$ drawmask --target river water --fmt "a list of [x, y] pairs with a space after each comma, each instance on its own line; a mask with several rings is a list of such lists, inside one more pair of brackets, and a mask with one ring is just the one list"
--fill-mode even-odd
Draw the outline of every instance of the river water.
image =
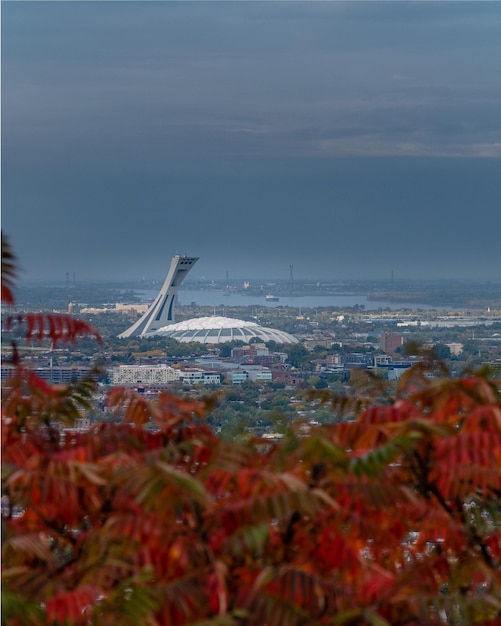
[[[378, 301], [370, 300], [364, 295], [313, 295], [287, 297], [281, 295], [279, 301], [267, 301], [264, 296], [257, 295], [248, 295], [240, 293], [227, 293], [222, 290], [196, 290], [179, 288], [177, 305], [189, 305], [194, 303], [199, 306], [209, 306], [219, 308], [241, 306], [291, 307], [296, 308], [330, 307], [343, 308], [359, 306], [368, 311], [376, 311], [382, 309], [400, 310], [405, 309], [418, 309], [427, 310], [445, 308], [412, 303], [395, 303], [388, 301]], [[156, 296], [158, 292], [152, 290], [136, 291], [146, 302], [151, 302]]]

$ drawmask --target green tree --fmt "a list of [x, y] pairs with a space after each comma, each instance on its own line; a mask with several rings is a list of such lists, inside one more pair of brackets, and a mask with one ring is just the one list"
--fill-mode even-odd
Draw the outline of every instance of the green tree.
[[308, 350], [301, 344], [292, 344], [292, 345], [284, 347], [284, 351], [287, 355], [287, 362], [294, 367], [299, 368], [310, 362], [311, 356]]
[[232, 347], [230, 343], [224, 343], [219, 346], [219, 357], [223, 358], [227, 358], [231, 357], [232, 349]]
[[437, 357], [438, 358], [442, 360], [449, 359], [451, 358], [451, 351], [449, 347], [445, 344], [440, 343], [436, 343], [433, 348], [434, 352]]

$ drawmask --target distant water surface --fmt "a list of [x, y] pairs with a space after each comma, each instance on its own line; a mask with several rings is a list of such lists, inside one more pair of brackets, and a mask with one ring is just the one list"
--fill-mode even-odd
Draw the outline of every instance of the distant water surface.
[[[369, 300], [365, 295], [332, 295], [310, 296], [296, 296], [292, 297], [280, 296], [279, 301], [267, 301], [264, 296], [256, 295], [247, 295], [239, 293], [233, 293], [227, 294], [221, 290], [200, 290], [180, 289], [178, 295], [178, 305], [189, 305], [193, 303], [199, 306], [210, 306], [219, 308], [229, 306], [253, 306], [309, 308], [322, 307], [330, 307], [343, 308], [359, 306], [369, 311], [376, 311], [382, 309], [400, 310], [406, 308], [428, 310], [449, 308], [447, 307], [438, 307], [414, 303], [396, 303], [388, 301], [381, 301]], [[158, 291], [152, 290], [136, 291], [146, 302], [151, 302], [156, 296]]]

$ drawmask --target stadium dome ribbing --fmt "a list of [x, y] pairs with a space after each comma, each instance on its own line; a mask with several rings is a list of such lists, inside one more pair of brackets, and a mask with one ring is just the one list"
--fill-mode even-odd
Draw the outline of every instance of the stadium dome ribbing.
[[262, 342], [273, 341], [280, 344], [293, 344], [299, 342], [293, 335], [276, 329], [264, 327], [256, 323], [227, 317], [214, 316], [208, 317], [194, 318], [162, 327], [153, 333], [157, 336], [170, 337], [180, 342], [186, 343], [191, 342], [198, 342], [206, 344], [218, 344], [238, 340], [248, 343], [255, 337]]

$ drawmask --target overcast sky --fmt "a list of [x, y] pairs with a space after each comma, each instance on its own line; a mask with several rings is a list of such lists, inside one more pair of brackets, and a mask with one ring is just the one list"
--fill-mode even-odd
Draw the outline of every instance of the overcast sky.
[[113, 279], [162, 278], [174, 253], [201, 256], [193, 276], [288, 279], [290, 263], [297, 278], [388, 278], [393, 270], [395, 278], [501, 278], [501, 2], [6, 2], [2, 1], [2, 223], [21, 261], [24, 280], [64, 279], [67, 271], [81, 279]]

